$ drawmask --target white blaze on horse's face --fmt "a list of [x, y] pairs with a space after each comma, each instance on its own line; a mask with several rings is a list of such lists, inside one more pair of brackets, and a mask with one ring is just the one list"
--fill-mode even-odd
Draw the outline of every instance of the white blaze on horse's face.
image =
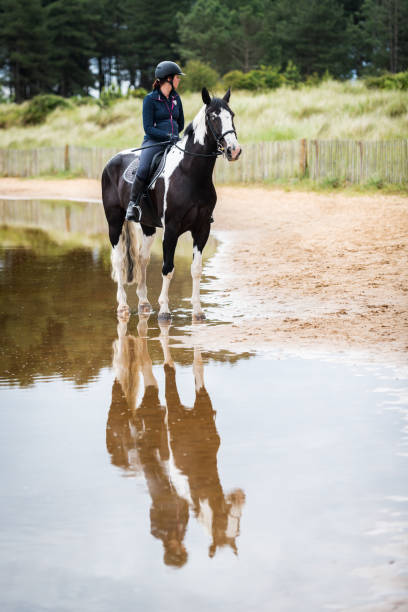
[[[227, 132], [231, 133], [225, 135], [224, 139], [226, 146], [227, 157], [229, 161], [236, 161], [241, 153], [241, 148], [239, 144], [236, 136], [235, 129], [233, 123], [233, 117], [230, 111], [226, 108], [222, 108], [219, 114], [219, 118], [221, 122], [221, 133], [223, 134]], [[233, 133], [229, 131], [233, 129]]]

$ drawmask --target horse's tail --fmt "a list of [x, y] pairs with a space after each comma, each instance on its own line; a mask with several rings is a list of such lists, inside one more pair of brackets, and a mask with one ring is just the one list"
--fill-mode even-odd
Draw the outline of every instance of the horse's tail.
[[133, 221], [129, 222], [125, 220], [125, 211], [121, 204], [121, 199], [118, 187], [118, 182], [121, 170], [121, 156], [117, 155], [108, 162], [103, 171], [102, 176], [102, 198], [109, 229], [109, 236], [112, 247], [111, 257], [112, 269], [112, 279], [120, 285], [131, 284], [139, 281], [139, 254], [140, 240], [139, 236], [140, 230]]
[[132, 284], [139, 281], [139, 273], [140, 269], [139, 262], [140, 236], [140, 229], [134, 222], [125, 220], [122, 229], [117, 245], [113, 248], [111, 253], [112, 273], [112, 279], [121, 285], [128, 284]]

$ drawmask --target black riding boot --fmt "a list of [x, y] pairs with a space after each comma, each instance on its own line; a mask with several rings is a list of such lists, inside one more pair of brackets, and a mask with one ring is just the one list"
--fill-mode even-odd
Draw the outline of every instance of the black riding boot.
[[133, 183], [131, 191], [130, 201], [127, 209], [126, 216], [126, 220], [131, 221], [139, 222], [141, 218], [141, 209], [139, 204], [143, 190], [145, 186], [145, 182], [136, 176]]

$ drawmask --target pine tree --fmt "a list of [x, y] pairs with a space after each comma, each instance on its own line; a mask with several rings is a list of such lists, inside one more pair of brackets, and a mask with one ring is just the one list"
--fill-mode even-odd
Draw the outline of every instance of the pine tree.
[[[137, 60], [137, 67], [141, 72], [141, 85], [149, 89], [154, 78], [154, 68], [160, 61], [167, 60], [177, 61], [179, 57], [177, 50], [178, 41], [175, 5], [161, 0], [133, 0], [130, 4], [131, 9], [128, 24], [129, 33], [133, 41], [131, 47], [133, 57]], [[186, 10], [190, 5], [190, 0], [178, 0], [176, 10]]]
[[408, 69], [408, 0], [365, 0], [362, 10], [363, 20], [361, 24], [362, 39], [365, 53], [366, 72], [380, 72], [386, 70], [394, 73], [399, 71]]
[[89, 87], [94, 86], [95, 78], [90, 69], [90, 59], [94, 54], [94, 45], [90, 31], [95, 25], [95, 3], [90, 0], [55, 0], [47, 5], [47, 22], [51, 37], [51, 52], [50, 57], [52, 74], [54, 79], [53, 89], [62, 96], [70, 96], [76, 94], [86, 94]]
[[16, 102], [20, 102], [33, 96], [45, 90], [50, 86], [49, 67], [49, 56], [50, 42], [46, 27], [45, 19], [46, 15], [40, 0], [0, 0], [0, 51], [1, 63], [5, 75], [4, 80]]
[[233, 37], [234, 19], [233, 12], [220, 0], [197, 0], [187, 14], [178, 13], [178, 31], [180, 39], [179, 50], [184, 59], [197, 59], [210, 64], [220, 73], [224, 73], [234, 67], [231, 55], [231, 46]]
[[353, 67], [350, 53], [352, 24], [345, 18], [343, 6], [336, 0], [312, 0], [308, 3], [304, 0], [278, 0], [271, 14], [272, 22], [270, 26], [280, 50], [280, 64], [285, 65], [290, 59], [299, 67], [303, 75], [309, 75], [315, 72], [322, 76], [328, 70], [334, 77], [344, 77], [348, 75]]

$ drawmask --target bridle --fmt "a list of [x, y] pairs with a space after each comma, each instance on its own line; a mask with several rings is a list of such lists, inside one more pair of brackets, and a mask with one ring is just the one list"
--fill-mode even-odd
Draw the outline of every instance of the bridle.
[[221, 134], [217, 134], [210, 120], [208, 111], [205, 112], [205, 118], [206, 124], [216, 142], [217, 146], [217, 150], [215, 153], [209, 154], [194, 153], [181, 148], [176, 142], [175, 145], [178, 149], [189, 155], [193, 156], [206, 157], [216, 157], [221, 156], [225, 153], [225, 148], [221, 142], [227, 134], [232, 133], [237, 137], [236, 129], [231, 129], [226, 131]]
[[220, 136], [216, 133], [213, 125], [209, 118], [209, 114], [210, 113], [206, 112], [206, 124], [209, 128], [211, 133], [215, 140], [217, 144], [217, 149], [221, 151], [221, 155], [224, 151], [224, 148], [221, 142], [227, 134], [231, 133], [235, 134], [236, 138], [237, 138], [236, 130], [234, 129], [228, 130], [223, 133]]

